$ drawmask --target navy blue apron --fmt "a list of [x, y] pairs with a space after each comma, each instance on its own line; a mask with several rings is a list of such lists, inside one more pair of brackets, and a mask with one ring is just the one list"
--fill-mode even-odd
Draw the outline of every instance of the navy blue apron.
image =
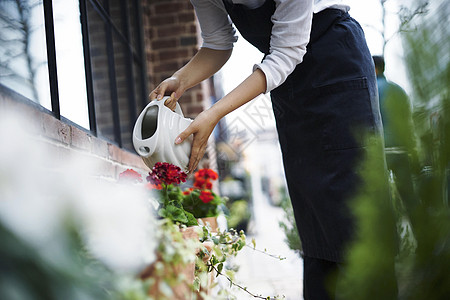
[[[293, 205], [295, 217], [305, 256], [338, 262], [343, 262], [345, 247], [354, 234], [354, 222], [346, 202], [354, 196], [361, 181], [357, 174], [356, 169], [364, 154], [362, 135], [368, 132], [380, 134], [382, 131], [373, 61], [360, 26], [349, 14], [337, 9], [328, 9], [313, 15], [311, 36], [304, 59], [282, 85], [271, 91], [271, 97], [283, 158], [285, 172], [290, 196]], [[259, 8], [249, 9], [243, 5], [224, 0], [225, 6], [233, 22], [243, 37], [265, 54], [269, 54], [269, 49], [272, 23], [270, 18], [275, 10], [274, 0], [268, 0]]]

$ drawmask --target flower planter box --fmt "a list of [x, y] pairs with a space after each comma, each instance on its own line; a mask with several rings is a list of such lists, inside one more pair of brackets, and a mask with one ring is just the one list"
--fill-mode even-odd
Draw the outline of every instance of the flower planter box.
[[[192, 284], [195, 278], [195, 263], [190, 263], [184, 266], [169, 264], [165, 264], [165, 269], [162, 276], [157, 274], [155, 269], [157, 263], [162, 262], [162, 257], [158, 253], [156, 261], [146, 268], [139, 276], [142, 281], [151, 277], [154, 281], [148, 293], [155, 299], [160, 299], [165, 297], [160, 288], [165, 276], [170, 276], [170, 274], [182, 274], [184, 277], [184, 281], [172, 288], [173, 295], [169, 298], [172, 300], [189, 300], [194, 299], [194, 294], [196, 294], [195, 299], [201, 300], [202, 298], [199, 293], [194, 292], [191, 287]], [[183, 239], [199, 239], [199, 236], [197, 232], [197, 226], [189, 227], [180, 229]], [[202, 292], [209, 294], [209, 287], [212, 283], [214, 276], [208, 280], [208, 287], [202, 288]], [[210, 252], [212, 248], [211, 242], [204, 242], [203, 244]], [[211, 277], [212, 273], [207, 276]], [[208, 256], [205, 260], [209, 260]]]
[[[199, 224], [202, 223], [205, 225], [209, 225], [212, 233], [217, 233], [218, 229], [219, 229], [218, 226], [217, 217], [207, 217], [198, 219], [199, 220]], [[200, 291], [205, 293], [210, 296], [211, 289], [210, 288], [213, 284], [214, 280], [216, 276], [216, 272], [214, 270], [208, 274], [208, 278], [207, 287], [205, 288], [201, 288], [201, 290]], [[200, 295], [198, 295], [198, 299], [201, 300], [204, 298]], [[209, 249], [207, 245], [204, 245], [206, 246], [209, 252], [212, 248], [213, 247], [210, 248]]]
[[[143, 280], [149, 279], [150, 287], [148, 293], [155, 299], [187, 300], [194, 299], [202, 299], [200, 293], [193, 292], [194, 286], [198, 287], [198, 278], [196, 278], [196, 261], [202, 282], [201, 293], [208, 293], [214, 279], [214, 274], [208, 273], [206, 284], [204, 274], [212, 266], [206, 267], [210, 262], [212, 250], [215, 249], [215, 244], [210, 241], [200, 245], [198, 232], [199, 226], [178, 229], [176, 226], [169, 229], [168, 233], [163, 233], [159, 251], [168, 251], [157, 253], [157, 260], [138, 275]], [[210, 233], [218, 233], [217, 217], [200, 218], [196, 220], [195, 216], [217, 214], [219, 206], [223, 203], [223, 199], [212, 191], [212, 182], [218, 178], [217, 173], [209, 169], [202, 169], [195, 173], [195, 179], [193, 187], [182, 191], [178, 185], [186, 180], [186, 174], [177, 166], [162, 162], [158, 162], [154, 165], [146, 178], [146, 188], [155, 190], [154, 195], [158, 202], [158, 215], [163, 219], [169, 220], [171, 224], [196, 225], [198, 221], [202, 225], [208, 225]], [[120, 174], [121, 180], [128, 180], [134, 183], [142, 182], [142, 175], [130, 169]], [[198, 261], [200, 254], [205, 265]], [[209, 251], [209, 256], [203, 251], [204, 247]], [[191, 264], [186, 261], [192, 261], [193, 255], [197, 256]], [[195, 240], [186, 243], [182, 240]]]
[[199, 224], [202, 223], [205, 225], [209, 224], [210, 228], [211, 228], [211, 232], [216, 233], [218, 229], [218, 226], [217, 217], [206, 217], [204, 218], [199, 218]]

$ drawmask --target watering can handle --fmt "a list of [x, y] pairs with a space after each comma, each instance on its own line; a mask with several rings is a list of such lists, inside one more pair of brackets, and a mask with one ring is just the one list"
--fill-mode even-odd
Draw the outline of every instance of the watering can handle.
[[184, 117], [184, 115], [182, 111], [181, 107], [177, 101], [176, 105], [175, 112], [180, 115]]
[[[184, 117], [184, 115], [182, 111], [181, 107], [178, 102], [176, 102], [176, 106], [174, 112]], [[164, 103], [165, 103], [166, 100], [170, 98], [169, 96], [165, 96], [160, 100], [156, 100], [156, 99], [152, 101], [160, 101]]]

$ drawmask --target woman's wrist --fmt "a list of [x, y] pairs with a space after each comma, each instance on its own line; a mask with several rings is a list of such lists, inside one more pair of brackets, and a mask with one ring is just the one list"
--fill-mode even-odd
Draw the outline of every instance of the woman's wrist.
[[233, 111], [239, 107], [245, 104], [264, 92], [266, 87], [266, 83], [265, 74], [261, 70], [257, 69], [245, 80], [233, 90], [228, 94], [226, 95], [211, 107], [210, 109], [213, 110], [214, 114], [219, 120], [229, 113]]
[[[177, 86], [177, 90], [179, 90], [184, 91], [188, 89], [188, 87], [186, 87], [186, 83], [182, 74], [180, 74], [180, 70], [176, 72], [170, 77], [173, 81], [175, 81]], [[182, 95], [177, 95], [177, 99], [178, 98]]]
[[221, 110], [221, 105], [218, 105], [218, 103], [216, 103], [208, 109], [206, 111], [208, 112], [209, 116], [210, 121], [216, 125], [227, 113], [222, 109]]

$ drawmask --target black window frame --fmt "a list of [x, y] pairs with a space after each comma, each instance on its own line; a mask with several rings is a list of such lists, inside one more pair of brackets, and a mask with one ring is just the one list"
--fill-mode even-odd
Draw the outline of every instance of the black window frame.
[[[84, 58], [87, 100], [89, 124], [89, 129], [83, 127], [61, 115], [60, 110], [56, 56], [52, 0], [43, 0], [44, 18], [47, 53], [47, 62], [48, 66], [51, 104], [51, 110], [30, 100], [34, 104], [38, 105], [42, 110], [51, 114], [56, 118], [68, 124], [73, 125], [95, 136], [103, 139], [122, 148], [123, 144], [121, 137], [121, 127], [119, 115], [119, 105], [117, 95], [117, 87], [115, 83], [114, 64], [114, 50], [112, 46], [112, 33], [117, 34], [121, 39], [128, 46], [126, 50], [127, 68], [127, 78], [128, 96], [127, 94], [130, 115], [129, 118], [130, 122], [129, 127], [131, 133], [137, 116], [137, 109], [142, 108], [146, 105], [146, 99], [145, 95], [148, 95], [146, 64], [143, 34], [141, 0], [127, 0], [133, 1], [136, 9], [136, 14], [132, 19], [136, 23], [134, 27], [139, 31], [135, 34], [137, 47], [133, 50], [130, 39], [131, 35], [130, 27], [131, 18], [126, 7], [126, 1], [120, 1], [122, 22], [122, 27], [120, 31], [111, 19], [108, 10], [109, 0], [104, 0], [101, 2], [97, 0], [79, 0], [81, 32]], [[92, 5], [102, 18], [109, 33], [107, 49], [108, 61], [111, 82], [109, 87], [111, 92], [112, 109], [114, 128], [114, 141], [103, 136], [99, 136], [97, 126], [95, 107], [95, 100], [93, 86], [93, 81], [89, 37], [87, 7], [88, 4]], [[139, 94], [145, 96], [141, 99], [136, 99], [137, 92], [133, 81], [135, 63], [136, 61], [140, 63], [139, 73], [141, 82]]]

